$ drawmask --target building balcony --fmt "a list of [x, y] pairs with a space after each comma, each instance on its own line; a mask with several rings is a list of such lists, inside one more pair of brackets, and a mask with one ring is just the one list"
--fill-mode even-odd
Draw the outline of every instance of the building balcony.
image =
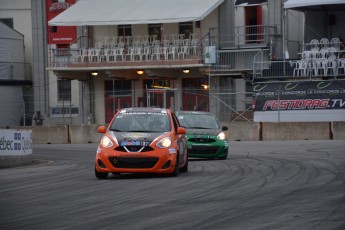
[[309, 80], [332, 79], [345, 79], [345, 59], [325, 60], [303, 60], [299, 59], [297, 60], [288, 60], [266, 61], [258, 61], [254, 62], [253, 77], [253, 81], [260, 82], [258, 81], [297, 80]]
[[49, 69], [54, 70], [59, 70], [67, 68], [71, 69], [88, 69], [93, 68], [114, 69], [147, 68], [170, 68], [183, 66], [190, 67], [197, 67], [204, 66], [203, 61], [203, 52], [204, 46], [200, 43], [198, 39], [155, 40], [145, 42], [141, 40], [137, 42], [133, 39], [126, 36], [125, 40], [114, 42], [111, 39], [106, 42], [100, 43], [96, 43], [94, 48], [82, 48], [78, 49], [72, 48], [65, 48], [51, 49], [49, 55]]

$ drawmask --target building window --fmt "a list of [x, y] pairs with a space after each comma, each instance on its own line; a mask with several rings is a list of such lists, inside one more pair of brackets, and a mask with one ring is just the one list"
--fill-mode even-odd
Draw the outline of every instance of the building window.
[[9, 27], [13, 29], [13, 18], [1, 18], [0, 21], [1, 22], [8, 26]]
[[144, 87], [149, 89], [162, 88], [170, 88], [170, 80], [168, 79], [146, 79], [148, 80], [144, 80]]
[[58, 100], [61, 101], [71, 101], [71, 81], [69, 80], [58, 80]]
[[131, 80], [118, 80], [110, 81], [112, 80], [109, 80], [105, 81], [105, 97], [125, 96], [130, 95], [131, 95], [131, 88], [132, 90]]
[[179, 23], [179, 34], [184, 34], [186, 39], [188, 39], [189, 38], [192, 33], [193, 35], [193, 22], [183, 22]]
[[132, 36], [132, 30], [131, 25], [118, 25], [118, 36]]
[[157, 40], [161, 40], [161, 29], [162, 25], [160, 24], [149, 24], [148, 27], [148, 32], [150, 36], [156, 36], [156, 38]]

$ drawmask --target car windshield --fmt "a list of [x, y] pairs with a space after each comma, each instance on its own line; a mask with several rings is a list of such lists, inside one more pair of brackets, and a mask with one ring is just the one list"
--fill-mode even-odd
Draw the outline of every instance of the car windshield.
[[213, 115], [209, 114], [196, 114], [190, 113], [192, 114], [179, 114], [178, 117], [179, 121], [181, 125], [182, 126], [186, 128], [205, 129], [219, 129], [219, 125], [216, 119]]
[[171, 131], [170, 119], [167, 113], [153, 112], [130, 112], [126, 113], [121, 113], [116, 116], [113, 122], [110, 127], [110, 131], [125, 132], [166, 132]]

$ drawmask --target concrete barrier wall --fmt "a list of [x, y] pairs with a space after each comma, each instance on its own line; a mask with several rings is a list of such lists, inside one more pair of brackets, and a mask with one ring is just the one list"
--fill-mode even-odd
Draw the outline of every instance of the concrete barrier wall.
[[333, 122], [332, 125], [332, 129], [333, 139], [336, 140], [345, 140], [345, 122]]
[[70, 139], [70, 143], [76, 144], [83, 143], [98, 143], [103, 135], [103, 134], [98, 133], [97, 128], [98, 130], [99, 125], [70, 125], [69, 127]]
[[[345, 140], [345, 122], [310, 122], [288, 123], [283, 122], [279, 123], [260, 123], [236, 122], [224, 123], [223, 121], [222, 125], [226, 125], [229, 129], [227, 132], [230, 141], [254, 141], [293, 140], [327, 140], [331, 139], [340, 140]], [[50, 126], [39, 126], [15, 127], [19, 129], [32, 129], [33, 143], [36, 144], [45, 144], [49, 143], [53, 144], [74, 143], [98, 143], [103, 135], [97, 132], [98, 125], [92, 124], [94, 125], [72, 125]]]
[[260, 139], [260, 125], [259, 123], [239, 122], [231, 122], [222, 124], [228, 126], [229, 130], [228, 131], [228, 139], [231, 141], [259, 141]]
[[322, 122], [300, 122], [296, 123], [284, 122], [279, 123], [263, 123], [262, 128], [262, 141], [285, 140], [326, 140], [330, 139], [330, 123]]
[[46, 125], [42, 126], [20, 126], [14, 127], [18, 129], [32, 130], [32, 135], [33, 143], [36, 144], [60, 144], [69, 143], [69, 136], [68, 125], [54, 125], [56, 126], [50, 125]]
[[345, 140], [345, 122], [294, 122], [268, 123], [261, 123], [238, 122], [233, 122], [229, 123], [221, 123], [229, 127], [228, 136], [230, 141], [259, 141], [288, 140], [327, 140], [331, 139], [338, 140]]
[[4, 156], [0, 156], [0, 168], [2, 168], [13, 167], [27, 164], [31, 164], [33, 160], [33, 158], [32, 154], [28, 155], [24, 155], [16, 156], [18, 155]]

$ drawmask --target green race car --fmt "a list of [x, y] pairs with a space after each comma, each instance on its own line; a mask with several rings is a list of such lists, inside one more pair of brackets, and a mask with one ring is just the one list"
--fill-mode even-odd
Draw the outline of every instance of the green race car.
[[181, 112], [176, 112], [180, 125], [186, 128], [187, 133], [186, 131], [188, 150], [188, 157], [211, 158], [226, 159], [228, 155], [228, 143], [226, 131], [228, 130], [228, 126], [221, 126], [214, 115], [210, 112], [196, 111], [179, 111]]

